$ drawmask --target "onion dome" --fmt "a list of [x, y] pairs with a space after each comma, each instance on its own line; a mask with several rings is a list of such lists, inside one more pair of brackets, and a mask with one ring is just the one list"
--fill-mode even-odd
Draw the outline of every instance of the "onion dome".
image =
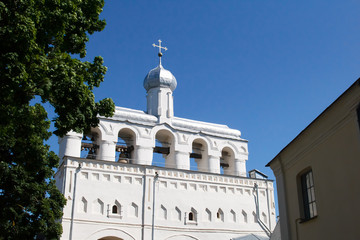
[[157, 67], [149, 71], [144, 80], [143, 85], [147, 92], [148, 90], [152, 88], [161, 87], [167, 87], [171, 89], [171, 91], [174, 91], [177, 85], [177, 83], [176, 79], [170, 71], [165, 69], [160, 63]]

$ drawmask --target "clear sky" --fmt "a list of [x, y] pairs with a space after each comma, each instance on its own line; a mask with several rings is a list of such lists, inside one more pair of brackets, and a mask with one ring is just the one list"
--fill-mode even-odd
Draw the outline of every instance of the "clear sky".
[[106, 2], [102, 16], [108, 22], [104, 31], [92, 35], [87, 46], [88, 60], [98, 55], [102, 56], [108, 69], [104, 82], [95, 92], [97, 100], [107, 97], [112, 98], [117, 106], [146, 110], [146, 93], [143, 87], [143, 80], [149, 70], [158, 65], [157, 49], [151, 46], [160, 38], [168, 49], [164, 54], [163, 66], [172, 72], [177, 79], [178, 85], [174, 93], [174, 112], [176, 116], [209, 122], [225, 124], [242, 132], [242, 137], [249, 140], [249, 159], [247, 163], [247, 171], [255, 168], [268, 175], [271, 179], [275, 179], [270, 168], [264, 167], [268, 162], [360, 76], [360, 27], [360, 1], [317, 0], [289, 1], [255, 0], [224, 0], [220, 1], [202, 0], [135, 1], [115, 0]]

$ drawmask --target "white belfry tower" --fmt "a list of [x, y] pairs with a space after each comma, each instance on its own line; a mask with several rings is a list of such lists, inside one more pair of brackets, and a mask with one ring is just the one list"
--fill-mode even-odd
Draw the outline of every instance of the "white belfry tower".
[[120, 107], [116, 107], [114, 116], [110, 118], [99, 116], [99, 126], [86, 133], [70, 132], [59, 140], [59, 155], [61, 159], [60, 166], [55, 176], [58, 187], [67, 199], [62, 220], [63, 230], [62, 239], [77, 240], [85, 239], [94, 240], [140, 240], [241, 239], [241, 237], [255, 236], [259, 239], [268, 239], [271, 231], [275, 226], [275, 210], [273, 182], [256, 174], [251, 174], [251, 178], [246, 175], [246, 162], [248, 158], [248, 141], [241, 138], [240, 131], [222, 125], [174, 117], [173, 92], [178, 84], [173, 74], [161, 65], [162, 50], [168, 50], [159, 43], [152, 46], [159, 48], [159, 65], [148, 73], [144, 80], [144, 87], [147, 93], [147, 112]]

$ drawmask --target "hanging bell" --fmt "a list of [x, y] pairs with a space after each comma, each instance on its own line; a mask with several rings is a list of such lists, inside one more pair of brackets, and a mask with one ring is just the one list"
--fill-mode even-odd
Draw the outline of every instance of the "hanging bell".
[[119, 156], [118, 162], [123, 163], [128, 163], [128, 161], [126, 153], [122, 151]]

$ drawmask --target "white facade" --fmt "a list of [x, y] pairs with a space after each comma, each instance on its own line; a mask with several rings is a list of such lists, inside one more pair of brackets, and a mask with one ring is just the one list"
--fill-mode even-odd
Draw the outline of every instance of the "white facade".
[[[117, 107], [114, 116], [110, 118], [100, 117], [99, 127], [86, 134], [88, 141], [83, 141], [83, 134], [70, 132], [63, 138], [59, 139], [61, 164], [55, 176], [59, 188], [68, 200], [64, 210], [62, 239], [119, 239], [128, 240], [169, 239], [173, 240], [194, 239], [229, 239], [254, 234], [266, 236], [266, 229], [272, 230], [275, 226], [275, 211], [273, 182], [265, 179], [246, 178], [246, 161], [248, 157], [247, 141], [240, 137], [240, 132], [223, 125], [196, 121], [174, 117], [173, 100], [172, 94], [177, 84], [174, 76], [160, 65], [156, 69], [151, 70], [144, 80], [144, 86], [147, 92], [147, 112]], [[160, 153], [164, 158], [164, 167], [153, 166], [154, 155]], [[87, 158], [81, 158], [82, 149], [90, 149]], [[197, 165], [196, 171], [189, 170], [195, 164], [190, 164], [191, 157]]]

